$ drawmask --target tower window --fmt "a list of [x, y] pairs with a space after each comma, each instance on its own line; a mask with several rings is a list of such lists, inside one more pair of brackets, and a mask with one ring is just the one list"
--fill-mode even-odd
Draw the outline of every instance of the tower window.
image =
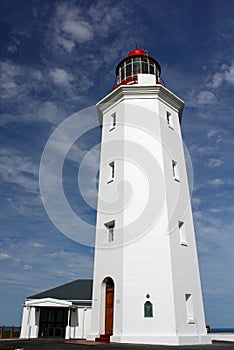
[[116, 113], [113, 113], [111, 116], [111, 122], [110, 131], [114, 129], [116, 126]]
[[107, 233], [107, 238], [108, 242], [113, 242], [114, 240], [114, 234], [115, 222], [113, 219], [113, 221], [106, 223], [105, 224], [106, 227], [108, 232]]
[[185, 230], [185, 226], [183, 221], [178, 221], [178, 225], [180, 236], [180, 244], [186, 246], [187, 246], [187, 242]]
[[144, 317], [146, 318], [153, 317], [153, 305], [149, 300], [145, 302], [144, 305]]
[[173, 126], [171, 113], [167, 111], [166, 114], [167, 123], [168, 127], [172, 128], [173, 129], [174, 129]]
[[172, 166], [173, 176], [174, 180], [179, 182], [180, 181], [179, 178], [178, 166], [176, 161], [174, 160], [172, 160]]
[[110, 163], [109, 162], [110, 174], [109, 178], [108, 183], [114, 181], [115, 173], [115, 163], [114, 161]]
[[186, 309], [187, 315], [187, 322], [190, 323], [195, 323], [194, 312], [192, 296], [192, 294], [185, 294]]

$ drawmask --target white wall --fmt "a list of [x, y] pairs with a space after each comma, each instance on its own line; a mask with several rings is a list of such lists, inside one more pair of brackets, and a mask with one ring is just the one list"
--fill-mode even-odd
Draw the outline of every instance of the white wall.
[[91, 307], [79, 307], [79, 308], [72, 310], [71, 311], [71, 319], [70, 326], [67, 326], [66, 331], [66, 339], [85, 339], [87, 335], [87, 331], [89, 331], [90, 327], [91, 309], [92, 311]]

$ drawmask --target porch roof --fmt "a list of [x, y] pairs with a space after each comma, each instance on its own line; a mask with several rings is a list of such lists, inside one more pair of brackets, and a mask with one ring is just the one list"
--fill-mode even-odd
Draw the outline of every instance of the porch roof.
[[93, 280], [89, 279], [79, 279], [59, 286], [33, 295], [26, 298], [28, 300], [37, 299], [50, 298], [73, 301], [80, 302], [78, 301], [88, 302], [92, 300], [92, 288]]

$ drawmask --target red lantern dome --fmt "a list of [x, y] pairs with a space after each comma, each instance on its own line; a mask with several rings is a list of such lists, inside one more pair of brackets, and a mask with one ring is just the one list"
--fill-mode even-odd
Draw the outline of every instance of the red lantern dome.
[[118, 63], [116, 70], [116, 75], [117, 79], [116, 83], [115, 88], [121, 85], [125, 85], [136, 84], [138, 81], [138, 74], [152, 74], [156, 76], [156, 83], [159, 83], [160, 81], [161, 68], [158, 62], [147, 53], [146, 50], [137, 48], [132, 51], [122, 60]]

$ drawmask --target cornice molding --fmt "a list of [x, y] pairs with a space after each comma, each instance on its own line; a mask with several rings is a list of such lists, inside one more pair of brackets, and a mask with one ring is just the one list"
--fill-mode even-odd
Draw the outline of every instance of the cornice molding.
[[121, 102], [124, 99], [134, 99], [138, 98], [145, 99], [157, 99], [165, 103], [176, 111], [179, 115], [181, 121], [184, 106], [184, 102], [172, 92], [163, 86], [158, 84], [159, 85], [150, 86], [128, 85], [120, 86], [114, 90], [96, 104], [97, 108], [100, 125], [102, 125], [102, 119], [103, 115], [113, 104]]

